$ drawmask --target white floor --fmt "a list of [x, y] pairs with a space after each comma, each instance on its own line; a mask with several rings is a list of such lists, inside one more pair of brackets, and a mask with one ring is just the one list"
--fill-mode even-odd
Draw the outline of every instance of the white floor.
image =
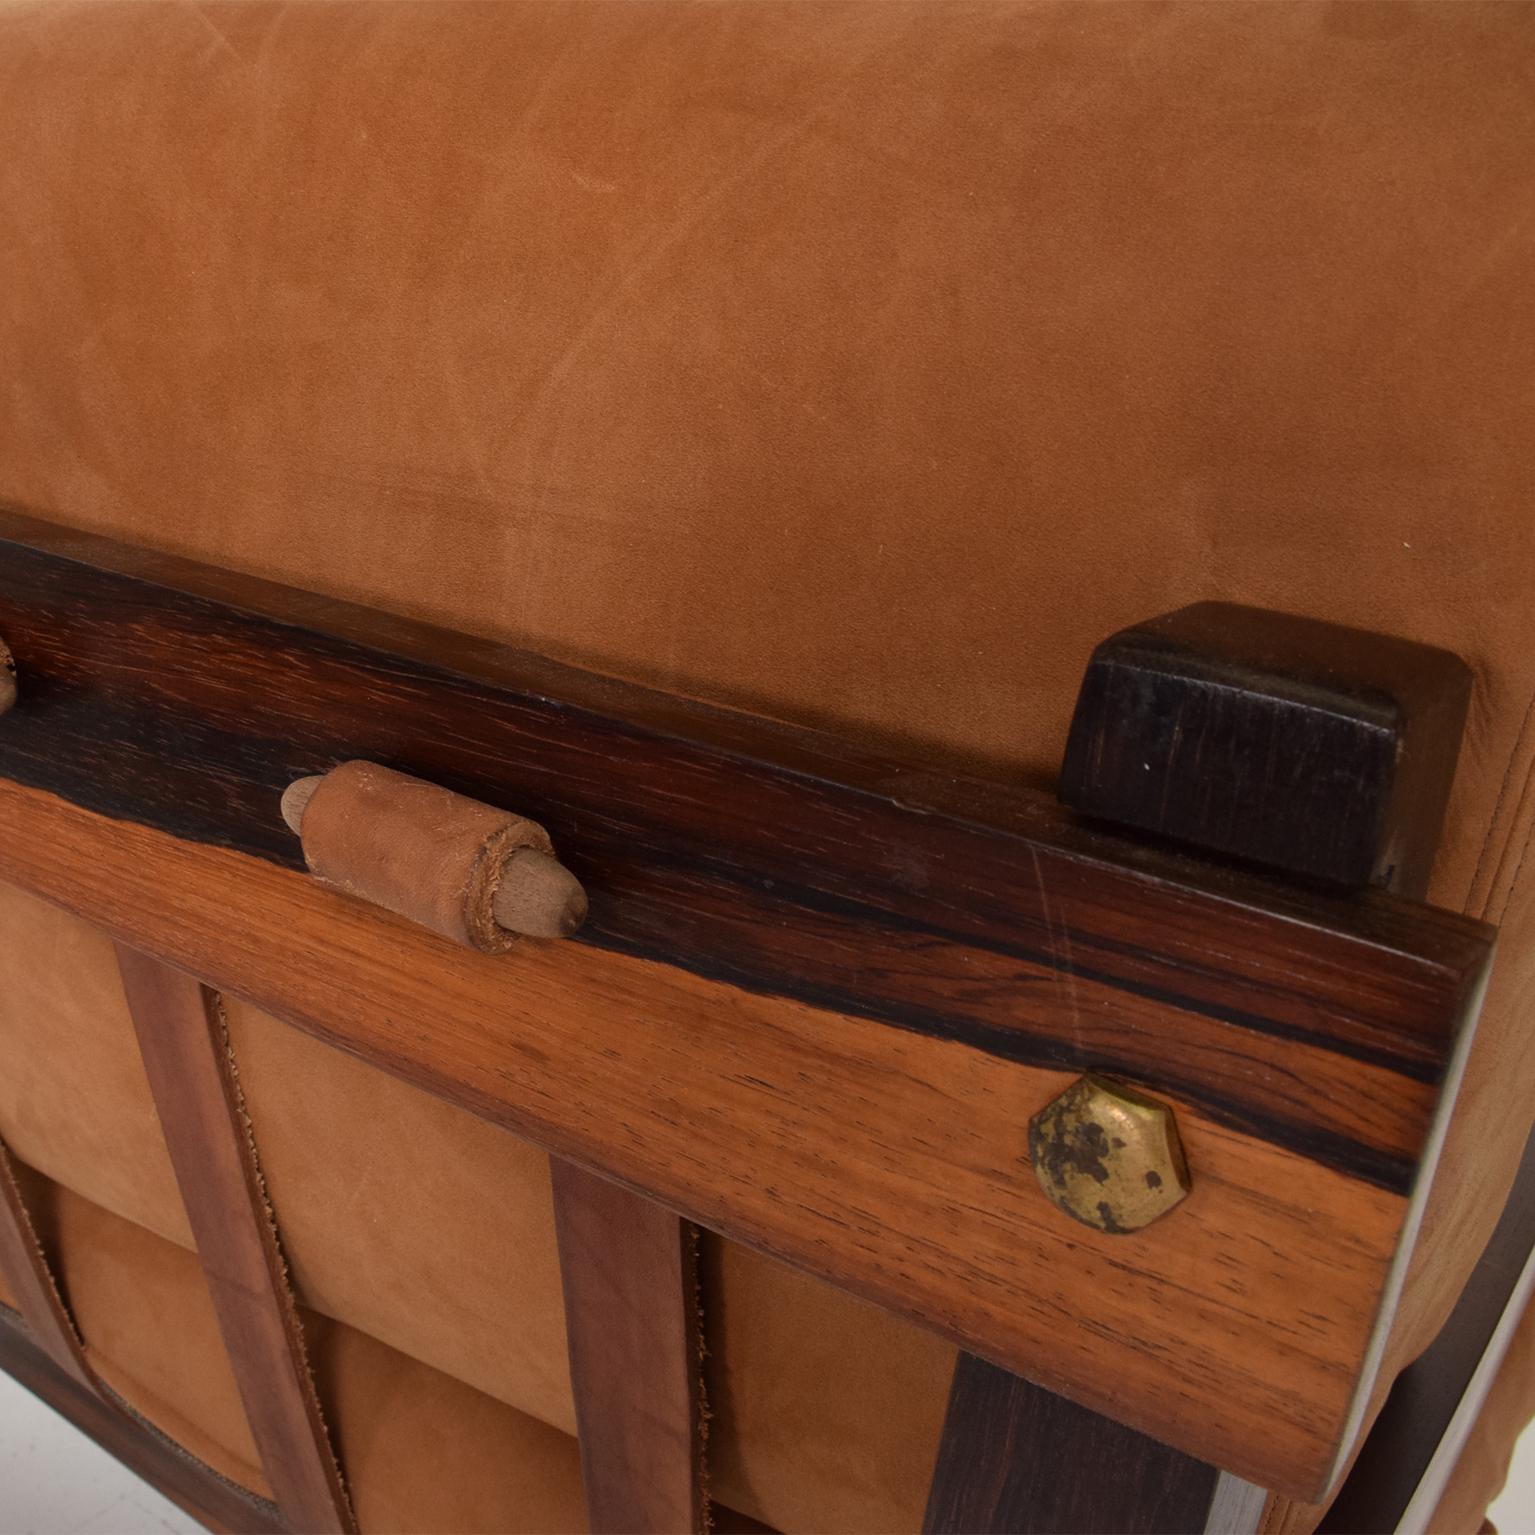
[[1489, 1517], [1501, 1535], [1535, 1535], [1535, 1425], [1521, 1436], [1504, 1490], [1489, 1510]]
[[[197, 1535], [200, 1526], [5, 1374], [0, 1371], [0, 1535]], [[1489, 1512], [1501, 1535], [1535, 1535], [1535, 1431], [1534, 1427], [1522, 1438], [1506, 1490]]]
[[184, 1535], [193, 1535], [202, 1528], [9, 1376], [0, 1371], [0, 1535]]

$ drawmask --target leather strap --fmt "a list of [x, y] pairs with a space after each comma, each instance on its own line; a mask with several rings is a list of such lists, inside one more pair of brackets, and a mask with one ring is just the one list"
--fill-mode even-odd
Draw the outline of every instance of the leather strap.
[[23, 1320], [38, 1345], [75, 1381], [96, 1393], [100, 1389], [84, 1355], [82, 1343], [66, 1308], [25, 1205], [8, 1150], [0, 1142], [0, 1270], [17, 1302]]
[[146, 1070], [220, 1327], [264, 1471], [282, 1515], [294, 1529], [325, 1535], [351, 1535], [357, 1526], [323, 1420], [242, 1100], [217, 995], [196, 980], [135, 950], [118, 945], [118, 962]]
[[694, 1228], [658, 1204], [555, 1158], [550, 1161], [583, 1479], [592, 1535], [693, 1535], [707, 1527], [703, 1444], [705, 1419]]

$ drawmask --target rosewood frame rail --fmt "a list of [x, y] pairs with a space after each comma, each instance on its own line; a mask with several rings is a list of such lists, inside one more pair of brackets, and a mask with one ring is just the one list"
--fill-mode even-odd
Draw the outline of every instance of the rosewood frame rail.
[[[544, 1147], [553, 1155], [587, 1495], [597, 1530], [697, 1528], [706, 1512], [698, 1471], [696, 1325], [690, 1222], [754, 1246], [948, 1337], [963, 1349], [929, 1528], [1005, 1528], [1021, 1435], [1058, 1453], [1097, 1443], [1138, 1471], [1076, 1528], [1254, 1528], [1264, 1488], [1312, 1499], [1333, 1485], [1358, 1435], [1490, 960], [1489, 930], [1386, 890], [1330, 892], [1088, 827], [1038, 793], [891, 763], [813, 733], [657, 694], [482, 641], [0, 513], [0, 634], [16, 657], [19, 701], [0, 722], [0, 874], [113, 934], [173, 1157], [280, 1514], [298, 1529], [351, 1529], [346, 1491], [314, 1405], [258, 1170], [225, 1067], [214, 991], [227, 991]], [[276, 808], [287, 783], [357, 757], [376, 761], [539, 820], [591, 896], [591, 918], [576, 940], [492, 957], [469, 953], [316, 883]], [[1177, 1110], [1195, 1192], [1164, 1222], [1125, 1236], [1087, 1230], [1046, 1201], [1030, 1167], [1029, 1117], [1080, 1073], [1099, 1072], [1153, 1093]], [[46, 1357], [0, 1335], [0, 1362], [82, 1406], [94, 1385], [13, 1200], [0, 1248]], [[596, 1359], [634, 1360], [626, 1380], [603, 1379]], [[638, 1245], [623, 1264], [600, 1262], [620, 1240]], [[1040, 1528], [1060, 1527], [1060, 1505], [1039, 1504]]]

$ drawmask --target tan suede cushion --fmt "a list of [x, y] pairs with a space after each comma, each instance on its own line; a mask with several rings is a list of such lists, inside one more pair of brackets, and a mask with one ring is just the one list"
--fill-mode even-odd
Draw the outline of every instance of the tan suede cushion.
[[[1095, 641], [1125, 623], [1203, 596], [1278, 606], [1451, 646], [1475, 667], [1478, 687], [1434, 896], [1505, 925], [1495, 988], [1394, 1341], [1398, 1360], [1431, 1337], [1491, 1228], [1530, 1121], [1535, 920], [1525, 855], [1535, 827], [1535, 647], [1531, 647], [1535, 157], [1529, 150], [1535, 7], [1519, 4], [1013, 4], [591, 5], [21, 6], [0, 13], [0, 120], [7, 222], [0, 236], [0, 494], [55, 518], [523, 643], [605, 669], [1041, 782], [1053, 774], [1082, 663]], [[98, 1154], [61, 1124], [59, 1163]]]
[[226, 999], [230, 1030], [264, 1173], [298, 1292], [307, 1303], [572, 1434], [575, 1430], [547, 1157], [537, 1149], [470, 1115], [342, 1054], [232, 999]]
[[[526, 1143], [230, 998], [226, 1009], [252, 1124], [298, 1296], [309, 1306], [568, 1434], [574, 1429], [546, 1157]], [[712, 1238], [707, 1248], [714, 1492], [740, 1512], [785, 1528], [881, 1532], [918, 1528], [941, 1426], [954, 1350], [938, 1338], [745, 1249]], [[21, 1082], [78, 1081], [78, 1092], [42, 1091], [36, 1099], [9, 1098], [0, 1072], [0, 1135], [51, 1179], [138, 1227], [147, 1261], [193, 1245], [165, 1153], [108, 941], [75, 917], [0, 885], [0, 947], [18, 996], [38, 1004], [0, 1009], [0, 1060], [27, 1063]], [[196, 1425], [209, 1419], [163, 1388], [150, 1418], [178, 1438], [170, 1417]], [[205, 1354], [216, 1398], [231, 1384], [221, 1350]], [[165, 1367], [188, 1379], [196, 1361], [167, 1359]], [[138, 1335], [139, 1318], [125, 1315], [120, 1326]]]
[[[570, 1438], [348, 1327], [306, 1315], [311, 1357], [325, 1408], [361, 1523], [369, 1532], [476, 1532], [541, 1535], [586, 1530], [576, 1445]], [[27, 1174], [26, 1191], [97, 1373], [135, 1410], [206, 1463], [240, 1485], [268, 1496], [196, 1256], [34, 1174]]]
[[85, 1346], [87, 1359], [106, 1384], [155, 1426], [228, 1479], [270, 1497], [221, 1338], [203, 1274], [194, 1254], [114, 1214], [30, 1169], [19, 1166], [18, 1175], [31, 1218]]
[[577, 1447], [574, 1439], [382, 1344], [355, 1329], [310, 1316], [310, 1348], [320, 1391], [350, 1483], [359, 1522], [370, 1535], [437, 1535], [448, 1531], [482, 1535], [555, 1535], [588, 1529]]
[[[1501, 1492], [1507, 1478], [1516, 1436], [1535, 1414], [1535, 1308], [1526, 1312], [1512, 1340], [1485, 1403], [1427, 1528], [1436, 1535], [1475, 1535], [1481, 1528], [1488, 1505]], [[1506, 1527], [1503, 1535], [1518, 1535], [1519, 1526]]]
[[17, 1159], [92, 1197], [97, 1203], [188, 1248], [193, 1244], [127, 1009], [111, 940], [99, 930], [10, 886], [0, 885], [0, 949], [5, 979], [0, 986], [0, 1136]]

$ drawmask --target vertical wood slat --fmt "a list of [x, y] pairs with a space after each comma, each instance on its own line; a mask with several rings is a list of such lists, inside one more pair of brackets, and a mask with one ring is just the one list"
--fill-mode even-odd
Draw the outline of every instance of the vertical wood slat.
[[696, 1269], [696, 1236], [692, 1228], [664, 1207], [555, 1158], [550, 1162], [583, 1480], [592, 1535], [690, 1535], [703, 1529], [707, 1510], [703, 1487], [702, 1433], [704, 1412]]
[[[1221, 1478], [1217, 1469], [972, 1356], [962, 1353], [958, 1360], [924, 1526], [927, 1535], [1108, 1535], [1180, 1535], [1208, 1529]], [[1244, 1527], [1254, 1529], [1263, 1504], [1260, 1496]]]
[[245, 1119], [216, 996], [196, 980], [124, 945], [117, 945], [118, 962], [140, 1048], [221, 1331], [264, 1471], [284, 1519], [295, 1529], [322, 1535], [350, 1535], [357, 1527], [322, 1418], [306, 1359], [302, 1335]]
[[0, 1142], [0, 1268], [17, 1303], [22, 1319], [37, 1345], [74, 1381], [95, 1393], [99, 1388], [85, 1359], [82, 1344], [65, 1307], [21, 1195], [8, 1149]]

